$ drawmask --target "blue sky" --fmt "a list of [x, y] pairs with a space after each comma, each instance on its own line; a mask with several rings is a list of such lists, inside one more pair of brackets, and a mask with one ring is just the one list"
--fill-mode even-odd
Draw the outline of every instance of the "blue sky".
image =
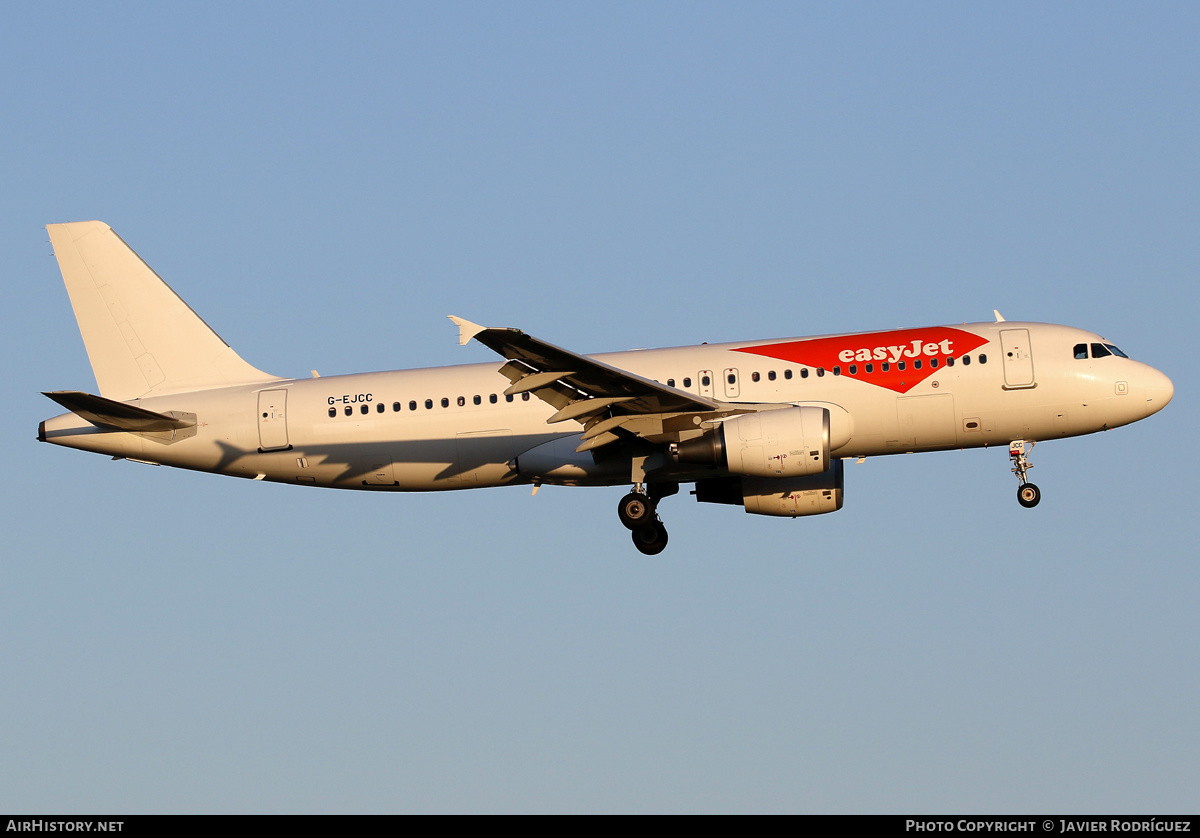
[[[1194, 335], [1199, 264], [1200, 10], [1193, 4], [473, 4], [10, 4], [3, 9], [0, 240], [10, 298], [2, 316], [9, 407], [0, 423], [11, 456], [2, 509], [6, 545], [0, 617], [0, 810], [63, 812], [781, 811], [794, 812], [1179, 812], [1200, 804], [1197, 544]], [[635, 552], [614, 514], [620, 488], [369, 496], [245, 482], [120, 462], [35, 443], [36, 422], [60, 411], [39, 390], [95, 388], [43, 225], [97, 217], [112, 225], [246, 360], [275, 374], [302, 376], [492, 360], [481, 346], [458, 347], [446, 313], [521, 329], [582, 352], [985, 320], [992, 314], [1093, 328], [1175, 380], [1175, 401], [1138, 425], [1035, 449], [1040, 507], [1022, 511], [1003, 450], [882, 458], [847, 467], [846, 508], [815, 520], [769, 521], [679, 495], [662, 504], [672, 544], [652, 561]]]

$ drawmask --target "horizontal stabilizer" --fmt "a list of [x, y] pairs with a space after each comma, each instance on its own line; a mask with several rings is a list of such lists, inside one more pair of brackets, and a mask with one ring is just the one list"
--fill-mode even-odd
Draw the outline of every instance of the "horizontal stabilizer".
[[79, 391], [55, 391], [42, 393], [60, 405], [98, 427], [138, 433], [170, 431], [195, 426], [195, 421], [190, 421]]

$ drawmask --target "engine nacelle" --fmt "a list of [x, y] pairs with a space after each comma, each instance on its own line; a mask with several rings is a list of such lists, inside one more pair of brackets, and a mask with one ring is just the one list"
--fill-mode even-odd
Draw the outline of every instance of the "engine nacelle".
[[839, 510], [843, 507], [843, 462], [836, 458], [827, 472], [790, 479], [775, 479], [748, 477], [742, 478], [743, 503], [747, 513], [784, 517], [796, 517], [829, 513]]
[[724, 421], [715, 431], [702, 437], [678, 443], [674, 450], [678, 462], [717, 465], [733, 474], [777, 480], [823, 473], [830, 468], [830, 414], [828, 409], [814, 406], [798, 406], [740, 415]]
[[842, 460], [836, 458], [825, 473], [783, 479], [752, 477], [710, 479], [697, 481], [695, 494], [699, 502], [742, 504], [747, 513], [783, 517], [797, 517], [829, 513], [841, 509], [843, 504], [844, 469]]

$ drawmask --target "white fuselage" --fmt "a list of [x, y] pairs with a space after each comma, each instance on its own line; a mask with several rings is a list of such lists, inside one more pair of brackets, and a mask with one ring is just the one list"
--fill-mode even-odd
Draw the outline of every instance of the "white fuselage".
[[[1174, 392], [1167, 377], [1148, 365], [1116, 355], [1076, 358], [1073, 347], [1106, 343], [1096, 334], [1064, 326], [1023, 322], [997, 322], [914, 330], [632, 351], [593, 356], [596, 360], [696, 395], [737, 404], [818, 405], [830, 409], [836, 458], [1009, 444], [1013, 440], [1044, 440], [1090, 433], [1134, 422], [1163, 408]], [[534, 482], [629, 484], [628, 460], [606, 466], [604, 451], [573, 453], [582, 427], [574, 422], [547, 425], [554, 408], [528, 393], [504, 397], [509, 382], [493, 363], [289, 380], [148, 397], [130, 402], [151, 411], [195, 414], [197, 426], [191, 435], [121, 433], [97, 428], [70, 412], [46, 421], [40, 432], [45, 441], [110, 455], [236, 476], [336, 488], [405, 491], [457, 489]], [[795, 360], [796, 348], [819, 347], [828, 364]], [[687, 482], [692, 473], [676, 467], [670, 479]], [[967, 335], [975, 337], [968, 352], [961, 351]]]

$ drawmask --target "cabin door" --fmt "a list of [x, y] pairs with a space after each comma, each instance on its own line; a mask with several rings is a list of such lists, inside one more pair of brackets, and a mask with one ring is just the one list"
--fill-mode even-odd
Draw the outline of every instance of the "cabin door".
[[1033, 360], [1028, 329], [1007, 329], [1000, 332], [1003, 357], [1003, 364], [1006, 389], [1035, 387]]
[[258, 423], [261, 451], [270, 451], [290, 448], [286, 420], [286, 389], [260, 391], [258, 395]]

